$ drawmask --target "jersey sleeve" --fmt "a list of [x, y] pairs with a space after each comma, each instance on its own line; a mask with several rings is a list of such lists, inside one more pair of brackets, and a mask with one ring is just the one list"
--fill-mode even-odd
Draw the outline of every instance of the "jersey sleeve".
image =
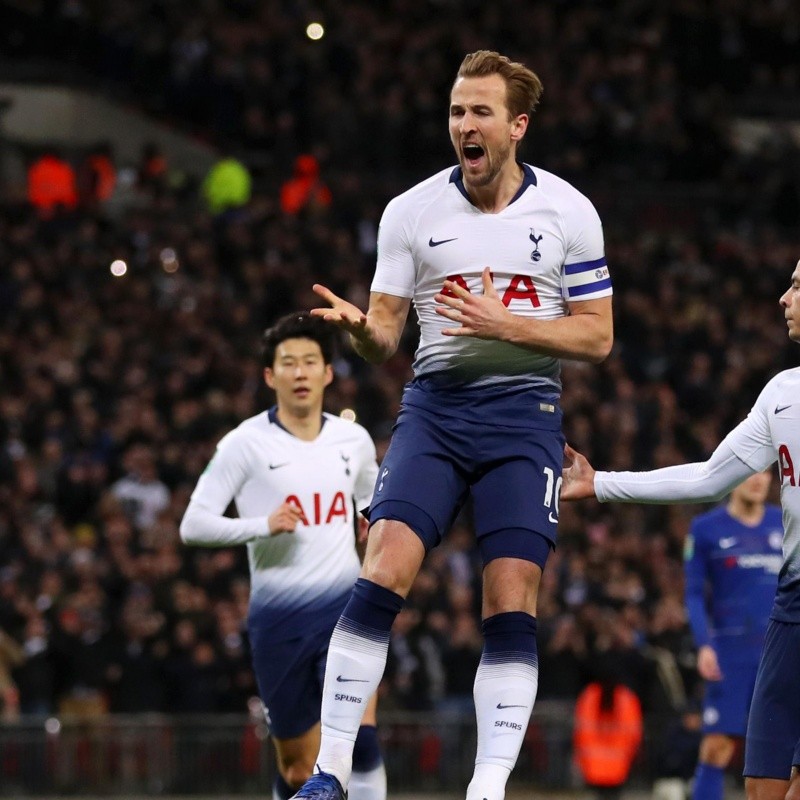
[[370, 505], [378, 473], [377, 456], [375, 446], [370, 436], [364, 430], [363, 442], [360, 452], [360, 461], [354, 489], [354, 497], [356, 504], [356, 508], [360, 511], [366, 510]]
[[708, 559], [708, 545], [707, 538], [702, 535], [702, 531], [695, 521], [692, 525], [684, 549], [685, 595], [685, 603], [689, 624], [692, 631], [695, 643], [698, 648], [710, 644], [710, 637], [706, 604], [706, 586]]
[[411, 247], [410, 220], [401, 198], [396, 198], [387, 205], [380, 222], [378, 234], [378, 251], [376, 269], [370, 291], [406, 298], [413, 298], [416, 271]]
[[220, 547], [246, 543], [254, 538], [269, 535], [268, 522], [264, 516], [252, 518], [229, 518], [224, 516], [224, 511], [239, 492], [247, 479], [248, 474], [247, 453], [238, 444], [234, 431], [221, 440], [213, 457], [198, 481], [180, 526], [181, 539], [188, 544]]
[[672, 466], [649, 471], [635, 472], [596, 472], [594, 479], [595, 495], [600, 502], [614, 501], [665, 504], [680, 502], [709, 502], [719, 500], [747, 477], [757, 471], [741, 459], [733, 452], [726, 439], [714, 451], [708, 461]]
[[597, 472], [594, 481], [595, 494], [601, 502], [611, 501], [657, 503], [717, 501], [750, 475], [765, 469], [777, 460], [777, 453], [771, 434], [768, 414], [781, 375], [772, 379], [763, 390], [747, 417], [729, 433], [706, 462], [679, 465], [645, 472]]
[[781, 375], [777, 375], [765, 386], [748, 415], [735, 429], [728, 434], [724, 441], [733, 452], [755, 472], [764, 470], [776, 461], [778, 456], [769, 425], [769, 410]]
[[566, 302], [598, 299], [612, 294], [612, 285], [608, 266], [605, 257], [603, 232], [600, 217], [591, 202], [584, 196], [576, 193], [577, 197], [562, 214], [564, 220], [566, 243], [566, 254], [562, 271], [562, 292]]

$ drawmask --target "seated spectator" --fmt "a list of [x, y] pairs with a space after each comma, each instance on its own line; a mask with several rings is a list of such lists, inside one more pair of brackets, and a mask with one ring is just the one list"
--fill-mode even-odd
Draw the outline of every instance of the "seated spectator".
[[125, 454], [124, 460], [126, 475], [114, 483], [111, 488], [112, 493], [121, 503], [126, 513], [140, 530], [147, 529], [155, 523], [159, 513], [169, 507], [170, 494], [165, 484], [159, 480], [152, 449], [147, 445], [138, 443], [131, 446]]
[[97, 145], [89, 152], [81, 165], [81, 201], [90, 208], [94, 208], [108, 201], [113, 195], [116, 185], [117, 177], [112, 148], [110, 143], [102, 143]]
[[250, 200], [252, 179], [247, 167], [240, 161], [232, 157], [225, 157], [214, 164], [204, 180], [202, 186], [202, 192], [210, 211], [216, 215], [243, 207]]
[[312, 210], [323, 210], [329, 207], [332, 201], [331, 192], [321, 179], [319, 162], [313, 155], [305, 154], [298, 156], [295, 162], [293, 176], [282, 185], [280, 195], [280, 205], [283, 212], [290, 215], [295, 215], [307, 209]]

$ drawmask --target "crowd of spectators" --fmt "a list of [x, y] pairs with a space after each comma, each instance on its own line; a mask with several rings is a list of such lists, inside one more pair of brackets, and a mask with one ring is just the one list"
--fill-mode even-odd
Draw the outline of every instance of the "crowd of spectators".
[[[568, 440], [601, 468], [645, 468], [705, 457], [749, 408], [767, 377], [797, 361], [783, 331], [776, 302], [800, 253], [796, 175], [800, 155], [788, 138], [776, 136], [755, 152], [736, 153], [725, 128], [734, 95], [798, 88], [799, 73], [789, 54], [800, 36], [800, 13], [793, 3], [619, 2], [610, 18], [601, 3], [343, 2], [330, 11], [324, 44], [299, 39], [291, 33], [306, 16], [301, 3], [239, 1], [207, 4], [111, 2], [97, 19], [82, 2], [60, 3], [54, 18], [72, 24], [71, 39], [50, 28], [52, 52], [81, 41], [86, 59], [158, 112], [246, 153], [262, 154], [249, 201], [213, 212], [160, 169], [157, 176], [141, 173], [124, 205], [96, 203], [46, 215], [7, 201], [0, 211], [0, 543], [0, 686], [3, 714], [244, 711], [255, 690], [244, 623], [249, 596], [244, 551], [184, 549], [176, 532], [190, 493], [222, 434], [271, 402], [261, 379], [259, 333], [281, 313], [317, 305], [310, 285], [321, 280], [362, 307], [366, 306], [381, 208], [392, 194], [451, 161], [445, 127], [447, 86], [463, 53], [488, 42], [526, 60], [542, 74], [548, 99], [533, 125], [528, 160], [576, 181], [601, 208], [615, 292], [616, 346], [602, 366], [565, 364], [563, 402]], [[698, 691], [693, 648], [682, 606], [682, 544], [693, 509], [681, 507], [609, 507], [586, 503], [560, 508], [559, 547], [548, 563], [539, 600], [540, 699], [574, 700], [599, 654], [608, 655], [649, 712], [686, 708]], [[429, 556], [393, 631], [381, 707], [417, 710], [468, 709], [480, 648], [480, 567], [466, 510], [442, 545]], [[396, 356], [380, 368], [368, 367], [343, 345], [337, 357], [328, 410], [353, 409], [384, 453], [416, 342], [411, 322]], [[295, 159], [313, 152], [316, 202], [294, 207], [286, 199]], [[673, 193], [687, 181], [711, 182], [711, 194]]]

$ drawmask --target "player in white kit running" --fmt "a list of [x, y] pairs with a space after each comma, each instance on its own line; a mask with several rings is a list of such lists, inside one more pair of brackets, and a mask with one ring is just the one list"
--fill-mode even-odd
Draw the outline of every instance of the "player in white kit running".
[[[366, 534], [366, 522], [357, 512], [369, 505], [377, 472], [375, 444], [360, 425], [322, 412], [324, 392], [332, 380], [332, 338], [329, 326], [305, 313], [294, 313], [283, 318], [264, 334], [264, 379], [276, 393], [276, 406], [243, 422], [220, 441], [215, 455], [199, 480], [179, 529], [186, 544], [209, 547], [247, 544], [251, 578], [251, 593], [248, 623], [255, 672], [277, 754], [278, 773], [273, 791], [276, 800], [285, 800], [310, 776], [319, 745], [321, 691], [330, 636], [359, 573], [360, 563], [356, 548], [356, 531]], [[375, 703], [369, 704], [356, 743], [352, 800], [386, 800], [386, 779], [375, 727]], [[231, 501], [235, 501], [238, 519], [223, 516]]]
[[[567, 446], [565, 452], [569, 466], [563, 470], [562, 501], [594, 497], [601, 501], [665, 503], [713, 501], [719, 499], [750, 475], [760, 472], [777, 462], [781, 486], [781, 501], [784, 533], [783, 563], [758, 671], [747, 728], [744, 772], [748, 800], [800, 800], [800, 693], [797, 687], [800, 671], [800, 367], [780, 372], [767, 383], [746, 419], [731, 431], [706, 462], [680, 465], [644, 472], [596, 472], [584, 457]], [[798, 261], [789, 288], [780, 298], [790, 339], [800, 344], [800, 265]]]

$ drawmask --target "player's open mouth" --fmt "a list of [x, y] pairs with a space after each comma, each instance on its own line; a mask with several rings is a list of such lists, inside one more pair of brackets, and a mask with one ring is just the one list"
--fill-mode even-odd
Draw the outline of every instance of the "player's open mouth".
[[462, 152], [467, 163], [471, 166], [477, 166], [485, 153], [484, 149], [480, 145], [474, 144], [465, 144], [462, 148]]
[[295, 396], [303, 398], [307, 397], [310, 393], [309, 389], [305, 387], [299, 387], [292, 391]]

